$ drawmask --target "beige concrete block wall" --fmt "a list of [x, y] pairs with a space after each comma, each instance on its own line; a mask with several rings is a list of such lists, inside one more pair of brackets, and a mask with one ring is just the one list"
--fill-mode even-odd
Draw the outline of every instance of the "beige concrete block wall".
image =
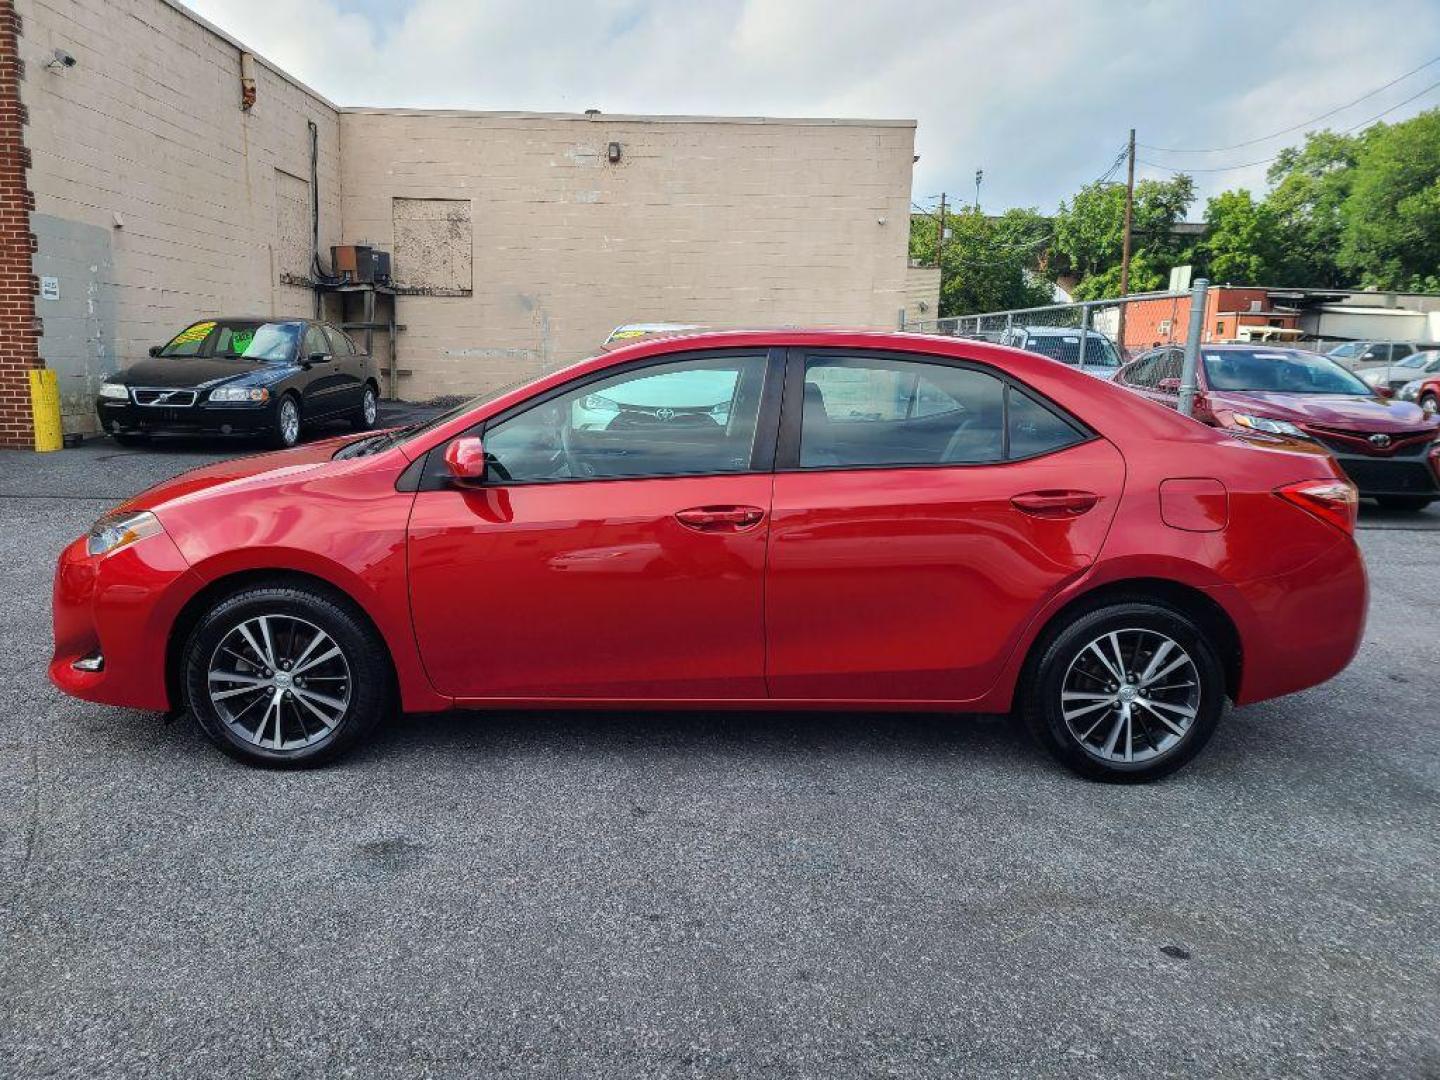
[[[401, 296], [399, 366], [414, 373], [400, 381], [400, 395], [412, 399], [477, 391], [523, 378], [591, 354], [616, 323], [670, 320], [721, 325], [839, 325], [893, 328], [907, 299], [907, 237], [914, 122], [771, 120], [343, 110], [341, 120], [343, 168], [342, 217], [346, 242], [368, 242], [393, 251], [395, 199], [468, 199], [471, 203], [471, 296]], [[611, 141], [622, 146], [618, 164], [606, 160]]]
[[[40, 240], [35, 273], [59, 276], [60, 301], [36, 301], [45, 329], [40, 355], [59, 373], [69, 430], [90, 430], [94, 388], [103, 374], [133, 361], [198, 315], [231, 313], [311, 313], [313, 301], [309, 288], [280, 283], [285, 262], [295, 262], [294, 199], [309, 197], [309, 119], [319, 124], [322, 251], [340, 238], [339, 118], [334, 106], [264, 63], [256, 62], [257, 101], [248, 113], [240, 109], [240, 45], [166, 0], [17, 0], [24, 27], [20, 50], [27, 69], [21, 96], [29, 111], [30, 185], [36, 196], [31, 228]], [[45, 67], [57, 47], [75, 56], [76, 66], [51, 71]], [[287, 221], [288, 257], [278, 222]], [[298, 241], [308, 258], [308, 233]]]
[[909, 265], [906, 272], [905, 321], [907, 325], [917, 323], [933, 323], [938, 317], [939, 294], [941, 279], [939, 268], [933, 266]]

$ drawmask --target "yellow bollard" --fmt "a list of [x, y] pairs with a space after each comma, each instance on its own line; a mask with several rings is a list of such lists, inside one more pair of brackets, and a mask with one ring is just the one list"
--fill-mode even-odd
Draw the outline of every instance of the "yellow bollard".
[[33, 369], [28, 372], [30, 387], [35, 450], [41, 452], [61, 450], [63, 446], [60, 401], [55, 371], [48, 369]]

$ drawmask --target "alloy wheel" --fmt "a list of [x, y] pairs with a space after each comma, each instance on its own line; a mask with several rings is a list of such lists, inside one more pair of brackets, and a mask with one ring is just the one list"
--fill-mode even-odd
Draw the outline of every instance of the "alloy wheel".
[[282, 402], [280, 408], [279, 421], [281, 432], [284, 442], [288, 445], [293, 445], [298, 441], [300, 429], [300, 421], [298, 408], [292, 398], [286, 397]]
[[1134, 763], [1152, 761], [1173, 751], [1186, 737], [1199, 714], [1201, 700], [1200, 675], [1193, 659], [1175, 640], [1155, 630], [1134, 628], [1108, 632], [1082, 648], [1067, 668], [1061, 691], [1061, 713], [1070, 735], [1087, 754], [1107, 763]]
[[233, 734], [253, 745], [274, 751], [298, 750], [327, 738], [345, 717], [350, 703], [352, 681], [349, 661], [333, 637], [313, 623], [289, 614], [259, 615], [239, 623], [222, 638], [209, 661], [207, 676], [209, 699], [216, 712]]
[[374, 391], [368, 387], [364, 391], [362, 406], [364, 420], [367, 425], [374, 425], [378, 415], [378, 402]]

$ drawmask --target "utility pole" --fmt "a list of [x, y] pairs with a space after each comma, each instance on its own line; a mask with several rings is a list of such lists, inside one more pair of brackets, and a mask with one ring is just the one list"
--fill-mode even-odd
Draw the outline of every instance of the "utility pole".
[[942, 267], [942, 280], [943, 278], [943, 266], [942, 257], [945, 238], [946, 200], [947, 196], [945, 192], [942, 192], [939, 199], [937, 239], [936, 250], [936, 267]]
[[[1120, 293], [1122, 298], [1129, 293], [1129, 275], [1131, 258], [1132, 238], [1136, 135], [1135, 128], [1129, 130], [1127, 157], [1128, 161], [1122, 244], [1122, 258], [1120, 284]], [[1122, 301], [1119, 307], [1117, 319], [1117, 344], [1123, 354], [1125, 347], [1125, 305]]]
[[975, 201], [974, 206], [977, 213], [980, 207], [980, 189], [984, 174], [982, 169], [976, 169], [975, 176]]

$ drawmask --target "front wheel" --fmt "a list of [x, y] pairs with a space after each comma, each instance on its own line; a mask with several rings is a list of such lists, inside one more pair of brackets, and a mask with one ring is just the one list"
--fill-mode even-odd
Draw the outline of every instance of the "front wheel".
[[1440, 397], [1433, 393], [1427, 393], [1421, 398], [1419, 403], [1426, 414], [1433, 415], [1440, 411]]
[[1382, 508], [1388, 510], [1411, 512], [1417, 512], [1423, 510], [1431, 504], [1434, 498], [1427, 496], [1376, 496], [1376, 502]]
[[183, 656], [183, 684], [187, 706], [209, 738], [228, 754], [253, 765], [297, 767], [319, 764], [343, 753], [368, 731], [388, 709], [391, 698], [388, 655], [373, 629], [347, 603], [318, 591], [278, 584], [249, 587], [222, 600], [199, 621], [188, 639]]
[[1039, 742], [1067, 767], [1086, 777], [1109, 782], [1130, 783], [1151, 781], [1177, 770], [1195, 756], [1211, 738], [1221, 716], [1225, 691], [1224, 670], [1214, 648], [1194, 621], [1175, 609], [1144, 601], [1126, 601], [1083, 612], [1048, 637], [1033, 668], [1024, 707], [1028, 727]]
[[293, 447], [299, 443], [301, 429], [300, 408], [297, 400], [292, 394], [287, 394], [281, 398], [277, 407], [274, 425], [269, 436], [270, 443], [274, 448], [285, 449]]

